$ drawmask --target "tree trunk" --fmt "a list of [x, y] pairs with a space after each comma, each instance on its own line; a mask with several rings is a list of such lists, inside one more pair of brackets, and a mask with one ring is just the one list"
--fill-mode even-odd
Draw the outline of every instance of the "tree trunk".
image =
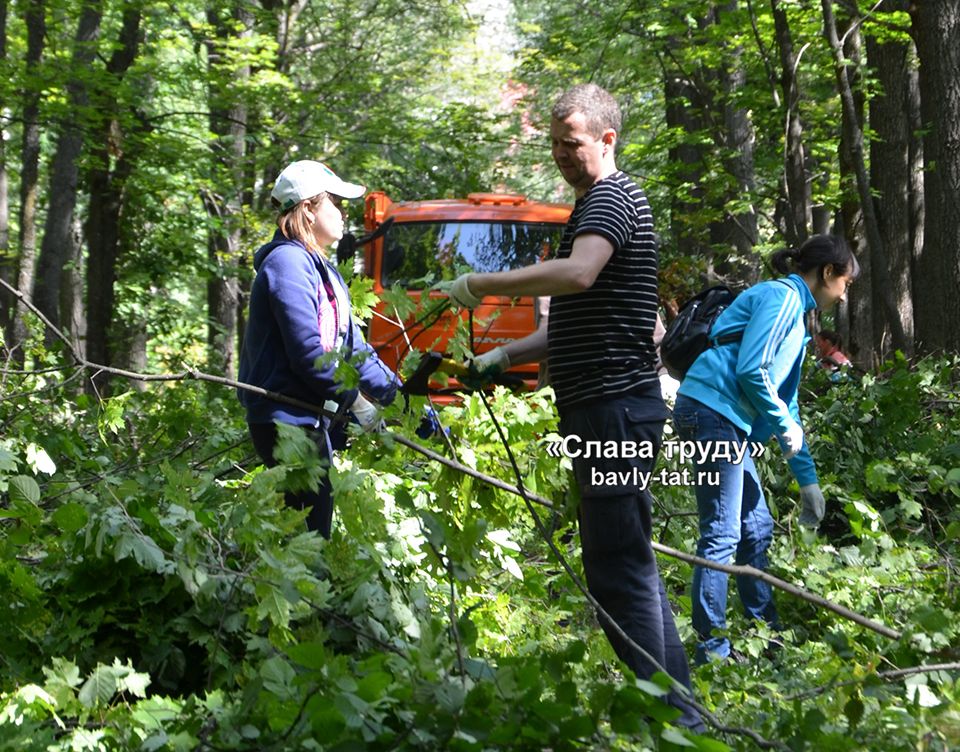
[[[26, 8], [27, 46], [24, 99], [21, 174], [20, 178], [19, 253], [17, 265], [16, 288], [28, 297], [32, 291], [36, 257], [36, 226], [40, 149], [39, 109], [41, 92], [35, 82], [42, 56], [46, 29], [43, 0], [31, 0]], [[14, 348], [25, 344], [28, 332], [26, 322], [27, 309], [19, 303], [15, 308], [9, 347]], [[22, 362], [24, 354], [21, 348], [16, 357], [17, 362]]]
[[209, 361], [229, 376], [236, 371], [240, 293], [238, 264], [243, 241], [242, 198], [245, 191], [245, 144], [247, 129], [247, 109], [244, 102], [242, 85], [250, 76], [250, 65], [226, 67], [221, 49], [234, 40], [249, 37], [252, 32], [253, 17], [245, 6], [238, 3], [229, 22], [225, 23], [216, 9], [208, 10], [208, 22], [216, 31], [216, 37], [207, 44], [210, 78], [209, 107], [211, 132], [216, 136], [213, 144], [215, 184], [222, 187], [222, 192], [205, 196], [204, 203], [209, 217], [208, 252], [211, 268], [215, 270], [207, 284]]
[[[120, 345], [115, 348], [115, 357], [121, 358], [120, 367], [133, 372], [141, 373], [146, 372], [148, 363], [147, 351], [149, 340], [146, 321], [141, 316], [133, 320], [113, 321], [112, 329]], [[139, 391], [145, 391], [147, 387], [147, 381], [131, 380], [128, 385], [133, 389]]]
[[938, 2], [916, 2], [912, 4], [911, 13], [920, 66], [919, 76], [924, 132], [924, 198], [926, 206], [922, 250], [916, 262], [914, 284], [915, 330], [918, 350], [925, 353], [940, 351], [960, 352], [960, 195], [960, 44], [960, 0], [942, 0]]
[[[124, 136], [114, 115], [118, 104], [108, 91], [98, 92], [103, 120], [103, 131], [91, 156], [92, 167], [88, 174], [89, 207], [85, 231], [88, 243], [86, 274], [86, 314], [87, 328], [86, 349], [88, 360], [106, 365], [114, 365], [116, 348], [112, 348], [109, 335], [115, 304], [115, 286], [121, 239], [120, 221], [124, 186], [133, 169], [133, 156], [125, 149]], [[141, 14], [139, 9], [127, 6], [124, 10], [119, 42], [107, 66], [107, 71], [114, 81], [120, 81], [134, 61], [139, 51]], [[103, 391], [108, 380], [102, 375], [88, 383], [92, 389]], [[114, 169], [110, 168], [111, 160], [115, 161]]]
[[812, 224], [811, 193], [806, 166], [806, 157], [803, 142], [803, 128], [799, 112], [800, 91], [796, 75], [798, 60], [794, 52], [791, 32], [782, 0], [770, 0], [775, 26], [775, 35], [778, 48], [781, 68], [781, 84], [786, 108], [785, 127], [785, 160], [778, 213], [786, 241], [795, 248], [807, 238]]
[[[676, 172], [676, 180], [685, 187], [685, 191], [676, 191], [671, 197], [671, 228], [676, 251], [683, 256], [709, 258], [709, 243], [701, 217], [704, 197], [703, 180], [704, 148], [696, 138], [673, 145], [669, 150], [669, 159]], [[697, 84], [681, 71], [673, 70], [665, 73], [666, 121], [668, 127], [679, 129], [688, 134], [697, 134], [706, 127], [702, 116], [703, 108]]]
[[[871, 368], [875, 361], [874, 337], [873, 274], [874, 267], [872, 250], [865, 237], [864, 217], [858, 193], [856, 156], [857, 140], [862, 144], [865, 101], [861, 87], [861, 39], [857, 17], [844, 16], [837, 22], [843, 26], [837, 32], [843, 34], [843, 58], [851, 63], [846, 66], [847, 79], [853, 102], [853, 110], [841, 106], [841, 124], [838, 148], [838, 159], [841, 194], [837, 232], [842, 233], [858, 257], [862, 268], [860, 278], [850, 291], [846, 304], [837, 308], [835, 314], [835, 327], [841, 335], [845, 345], [844, 349], [855, 363], [864, 368]], [[824, 169], [824, 174], [829, 176], [829, 169]]]
[[61, 298], [59, 308], [61, 315], [61, 330], [68, 338], [77, 352], [85, 357], [86, 320], [84, 306], [84, 290], [82, 270], [83, 262], [82, 228], [79, 218], [75, 213], [69, 241], [70, 256], [61, 273], [62, 280], [60, 287]]
[[[13, 266], [11, 262], [9, 239], [9, 186], [6, 165], [6, 131], [0, 127], [0, 279], [9, 284], [13, 285]], [[4, 289], [0, 289], [0, 334], [8, 330], [12, 315], [14, 297]], [[5, 65], [7, 56], [6, 41], [6, 34], [8, 4], [7, 0], [0, 0], [0, 65]], [[0, 101], [0, 111], [6, 109], [11, 103]]]
[[905, 337], [889, 280], [887, 257], [874, 206], [869, 178], [867, 173], [863, 148], [863, 128], [858, 118], [855, 100], [848, 76], [846, 63], [833, 14], [832, 0], [822, 0], [825, 30], [833, 53], [839, 93], [843, 109], [843, 123], [856, 177], [856, 183], [860, 199], [865, 234], [871, 258], [871, 278], [880, 296], [891, 327], [894, 347], [904, 349]]
[[[252, 261], [254, 250], [246, 235], [238, 253], [238, 297], [236, 330], [237, 351], [238, 355], [243, 350], [249, 304], [249, 297], [252, 285]], [[257, 182], [257, 145], [254, 141], [249, 144], [245, 162], [246, 168], [243, 182], [245, 187], [241, 200], [243, 205], [249, 207], [258, 207], [262, 212], [266, 205], [259, 205], [255, 187]], [[256, 111], [251, 116], [250, 128], [252, 132], [257, 132], [258, 126]]]
[[[871, 99], [869, 110], [870, 123], [875, 136], [870, 143], [871, 183], [877, 196], [876, 201], [878, 220], [887, 251], [888, 275], [906, 339], [904, 352], [908, 357], [913, 355], [912, 261], [914, 253], [915, 225], [910, 206], [916, 200], [913, 194], [911, 157], [918, 151], [910, 114], [911, 69], [914, 56], [909, 40], [903, 42], [889, 41], [884, 43], [870, 36], [867, 40], [867, 57], [881, 91]], [[873, 338], [878, 358], [884, 360], [893, 355], [892, 330], [879, 296], [874, 289], [874, 323]], [[881, 11], [907, 10], [908, 0], [887, 0]], [[873, 276], [874, 287], [880, 282]]]
[[[83, 146], [84, 129], [74, 120], [60, 124], [57, 149], [52, 163], [46, 223], [37, 266], [37, 274], [33, 296], [35, 304], [57, 327], [61, 324], [60, 300], [62, 272], [72, 251], [73, 219], [77, 199], [78, 177], [78, 162]], [[87, 70], [93, 61], [100, 32], [102, 0], [91, 0], [83, 9], [78, 25], [70, 69], [76, 73]], [[74, 75], [67, 84], [67, 96], [71, 113], [81, 113], [88, 105], [88, 96], [83, 78]]]
[[[720, 76], [724, 104], [722, 145], [731, 156], [726, 160], [726, 167], [735, 182], [735, 195], [729, 196], [728, 200], [740, 201], [746, 196], [754, 195], [756, 184], [754, 157], [755, 135], [749, 112], [737, 104], [739, 94], [748, 82], [743, 60], [744, 49], [738, 46], [725, 48], [725, 61]], [[726, 213], [725, 219], [714, 228], [713, 245], [722, 244], [735, 249], [738, 263], [734, 265], [724, 260], [716, 269], [720, 276], [750, 285], [759, 280], [760, 260], [754, 249], [758, 241], [757, 213], [752, 203], [749, 208], [736, 214]], [[724, 12], [733, 13], [736, 8], [736, 2], [730, 2], [723, 8]]]
[[[926, 213], [924, 177], [924, 157], [922, 132], [923, 120], [919, 76], [919, 64], [908, 70], [909, 85], [907, 93], [908, 102], [907, 109], [910, 135], [909, 176], [909, 191], [910, 201], [909, 208], [910, 224], [912, 228], [911, 251], [911, 298], [913, 314], [911, 322], [913, 333], [913, 348], [915, 353], [917, 348], [916, 311], [917, 271], [917, 264], [922, 254], [925, 235]], [[914, 40], [912, 47], [913, 54], [916, 59], [917, 53]]]

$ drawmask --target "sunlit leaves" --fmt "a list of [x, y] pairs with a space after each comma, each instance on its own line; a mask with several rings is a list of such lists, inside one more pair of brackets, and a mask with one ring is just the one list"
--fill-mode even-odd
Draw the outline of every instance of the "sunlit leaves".
[[122, 665], [118, 657], [111, 666], [98, 665], [80, 689], [78, 695], [78, 699], [81, 704], [90, 707], [107, 704], [118, 693], [125, 693], [132, 697], [146, 697], [146, 689], [150, 682], [149, 676], [135, 671], [129, 663]]
[[[6, 482], [0, 530], [0, 585], [12, 598], [0, 615], [4, 654], [18, 683], [0, 686], [0, 732], [17, 739], [58, 727], [54, 716], [89, 733], [42, 736], [52, 750], [89, 743], [151, 749], [192, 749], [203, 732], [220, 749], [280, 746], [323, 737], [331, 747], [490, 750], [524, 745], [561, 750], [580, 748], [746, 749], [742, 738], [692, 739], [672, 725], [676, 712], [662, 703], [664, 683], [634, 682], [618, 665], [585, 602], [541, 541], [521, 500], [374, 437], [357, 437], [332, 469], [338, 515], [330, 542], [304, 532], [301, 513], [283, 508], [283, 492], [295, 484], [316, 482], [323, 470], [312, 442], [299, 430], [281, 430], [280, 467], [237, 466], [250, 448], [225, 449], [246, 435], [217, 393], [181, 385], [128, 397], [119, 416], [124, 430], [103, 432], [96, 412], [65, 422], [61, 413], [36, 410], [22, 422], [23, 438], [5, 441], [0, 475]], [[731, 611], [730, 632], [747, 663], [712, 665], [695, 670], [696, 694], [726, 722], [796, 746], [910, 749], [926, 733], [949, 739], [957, 689], [947, 671], [892, 683], [877, 679], [878, 670], [936, 660], [958, 640], [957, 598], [943, 590], [943, 555], [922, 526], [938, 523], [943, 547], [960, 525], [952, 506], [954, 414], [939, 408], [951, 399], [949, 370], [920, 368], [857, 384], [825, 385], [807, 422], [834, 514], [851, 526], [835, 537], [790, 535], [796, 491], [785, 483], [777, 458], [764, 459], [765, 482], [776, 496], [780, 529], [769, 554], [776, 573], [905, 632], [896, 643], [783, 594], [777, 597], [785, 632], [761, 628]], [[499, 388], [489, 399], [525, 476], [555, 507], [537, 509], [575, 568], [579, 566], [566, 465], [542, 451], [556, 427], [552, 405], [543, 395], [515, 396]], [[512, 483], [512, 466], [478, 395], [440, 412], [461, 462]], [[695, 537], [689, 488], [658, 492], [657, 515], [664, 539], [682, 548]], [[688, 569], [663, 558], [659, 564], [678, 610], [678, 626], [689, 644]], [[41, 437], [57, 471], [33, 475], [25, 454]], [[933, 416], [929, 432], [901, 433], [917, 410]], [[394, 430], [406, 432], [406, 420], [397, 407]], [[769, 657], [771, 640], [783, 645], [774, 660]]]

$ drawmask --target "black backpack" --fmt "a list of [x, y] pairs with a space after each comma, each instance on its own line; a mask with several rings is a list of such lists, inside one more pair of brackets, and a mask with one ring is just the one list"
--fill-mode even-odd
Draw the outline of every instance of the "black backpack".
[[[676, 317], [669, 325], [660, 344], [660, 358], [668, 373], [675, 379], [682, 380], [689, 368], [700, 354], [714, 344], [709, 337], [712, 325], [719, 316], [736, 298], [736, 294], [726, 286], [719, 285], [704, 289], [681, 307]], [[739, 340], [742, 336], [742, 332], [728, 334], [715, 342], [721, 344]]]

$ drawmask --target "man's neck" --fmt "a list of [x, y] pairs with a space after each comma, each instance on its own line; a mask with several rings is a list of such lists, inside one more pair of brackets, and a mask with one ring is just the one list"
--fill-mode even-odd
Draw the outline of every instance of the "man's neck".
[[575, 189], [575, 197], [580, 198], [584, 195], [597, 183], [615, 173], [618, 171], [615, 163], [611, 163], [605, 167], [592, 183], [588, 187]]

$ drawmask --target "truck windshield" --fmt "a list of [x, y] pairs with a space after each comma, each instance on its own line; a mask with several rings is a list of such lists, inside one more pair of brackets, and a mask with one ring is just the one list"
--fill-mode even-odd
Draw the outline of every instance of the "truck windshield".
[[558, 247], [564, 224], [517, 222], [413, 222], [393, 224], [384, 237], [384, 253], [381, 277], [381, 284], [386, 287], [396, 283], [408, 287], [427, 276], [435, 279], [450, 278], [457, 267], [465, 265], [476, 272], [504, 271], [529, 265], [553, 255]]

